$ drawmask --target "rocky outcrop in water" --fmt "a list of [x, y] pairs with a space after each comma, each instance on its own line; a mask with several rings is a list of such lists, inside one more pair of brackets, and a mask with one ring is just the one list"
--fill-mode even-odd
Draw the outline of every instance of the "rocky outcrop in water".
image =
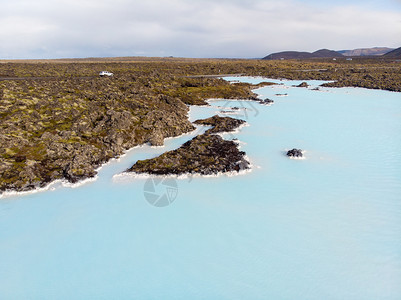
[[234, 141], [227, 141], [217, 135], [202, 134], [185, 143], [178, 149], [164, 153], [158, 157], [151, 159], [138, 161], [126, 172], [144, 173], [158, 175], [168, 175], [172, 174], [176, 175], [189, 173], [194, 174], [211, 175], [221, 173], [245, 170], [249, 168], [249, 163], [245, 158], [245, 152], [239, 151], [238, 146]]
[[145, 173], [159, 175], [165, 175], [174, 174], [176, 175], [189, 173], [194, 174], [211, 175], [215, 174], [249, 169], [249, 163], [245, 158], [245, 152], [239, 151], [237, 142], [232, 141], [228, 141], [215, 134], [234, 130], [246, 121], [227, 117], [221, 117], [216, 115], [209, 118], [195, 121], [194, 124], [209, 125], [214, 126], [205, 132], [205, 134], [200, 135], [185, 143], [178, 149], [164, 153], [158, 157], [151, 159], [139, 161], [132, 166], [127, 172]]
[[302, 83], [296, 86], [297, 87], [307, 87], [305, 88], [309, 87], [308, 83], [306, 82], [302, 82]]
[[260, 100], [259, 102], [260, 104], [265, 105], [272, 105], [274, 102], [274, 100], [267, 98], [263, 100]]
[[203, 125], [208, 125], [213, 126], [212, 128], [207, 130], [205, 133], [208, 134], [217, 133], [230, 132], [234, 130], [244, 123], [247, 123], [243, 120], [229, 117], [221, 117], [217, 115], [215, 115], [209, 118], [194, 121], [194, 124]]
[[297, 149], [295, 148], [290, 150], [288, 150], [286, 155], [291, 158], [291, 157], [294, 158], [302, 158], [303, 156], [303, 151], [301, 149]]

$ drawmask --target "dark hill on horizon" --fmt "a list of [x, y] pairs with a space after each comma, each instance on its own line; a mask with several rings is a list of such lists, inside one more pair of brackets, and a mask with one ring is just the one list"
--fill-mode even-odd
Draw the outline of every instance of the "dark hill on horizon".
[[387, 53], [382, 56], [384, 58], [401, 59], [401, 47], [398, 48], [393, 50]]
[[273, 53], [263, 58], [264, 59], [268, 60], [287, 59], [300, 59], [321, 58], [331, 58], [344, 57], [343, 55], [335, 51], [327, 49], [321, 49], [312, 53], [308, 52], [288, 51]]

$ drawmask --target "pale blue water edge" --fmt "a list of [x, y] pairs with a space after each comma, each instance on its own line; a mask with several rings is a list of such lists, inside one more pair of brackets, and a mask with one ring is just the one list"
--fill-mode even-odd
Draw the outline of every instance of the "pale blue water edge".
[[[313, 90], [291, 87], [301, 81], [283, 81], [284, 85], [261, 88], [257, 92], [276, 101], [270, 107], [251, 102], [215, 101], [210, 108], [193, 107], [191, 111], [191, 120], [210, 116], [221, 110], [217, 106], [236, 106], [241, 108], [239, 115], [251, 125], [226, 138], [236, 137], [242, 142], [241, 146], [255, 167], [252, 172], [233, 177], [203, 178], [197, 177], [177, 180], [179, 194], [171, 205], [161, 208], [150, 205], [143, 196], [145, 179], [113, 177], [140, 159], [156, 156], [166, 150], [179, 147], [190, 135], [167, 140], [165, 148], [140, 147], [131, 151], [118, 162], [114, 161], [101, 169], [98, 180], [76, 188], [59, 187], [52, 191], [0, 199], [0, 299], [401, 299], [401, 93], [352, 88]], [[284, 151], [294, 147], [305, 149], [306, 160], [291, 160], [284, 155]], [[240, 78], [241, 81], [260, 82], [263, 78]], [[311, 81], [312, 88], [322, 82]], [[275, 96], [287, 92], [287, 97]], [[164, 193], [163, 188], [154, 193]]]

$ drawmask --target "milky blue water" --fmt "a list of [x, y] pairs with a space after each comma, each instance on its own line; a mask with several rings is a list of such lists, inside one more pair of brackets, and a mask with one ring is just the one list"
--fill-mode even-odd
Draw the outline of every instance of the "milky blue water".
[[[164, 148], [137, 147], [118, 161], [113, 161], [101, 169], [97, 180], [75, 188], [58, 186], [52, 190], [32, 194], [0, 198], [0, 299], [401, 299], [401, 93], [352, 88], [313, 90], [291, 87], [300, 81], [282, 81], [283, 85], [258, 89], [262, 99], [268, 97], [276, 102], [271, 106], [263, 106], [253, 102], [212, 101], [210, 108], [196, 107], [191, 109], [190, 120], [207, 117], [233, 106], [239, 107], [238, 115], [250, 124], [237, 133], [225, 135], [228, 139], [237, 138], [254, 166], [252, 172], [232, 177], [185, 178], [176, 180], [176, 186], [159, 184], [148, 194], [161, 195], [173, 189], [172, 203], [164, 208], [150, 205], [144, 193], [146, 179], [116, 176], [139, 159], [149, 158], [178, 147], [193, 136], [187, 135], [167, 140]], [[284, 155], [285, 151], [295, 147], [305, 149], [306, 160], [291, 160]], [[242, 81], [259, 82], [262, 78], [241, 78]], [[312, 88], [322, 82], [311, 81]]]

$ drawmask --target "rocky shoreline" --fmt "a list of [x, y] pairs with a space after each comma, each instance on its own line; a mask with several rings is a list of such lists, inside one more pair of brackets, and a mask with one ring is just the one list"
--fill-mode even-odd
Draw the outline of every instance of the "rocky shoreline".
[[[131, 73], [114, 78], [71, 78], [67, 79], [45, 78], [39, 82], [34, 80], [5, 81], [0, 83], [0, 124], [1, 128], [0, 139], [0, 193], [13, 191], [20, 192], [43, 188], [57, 180], [65, 180], [74, 183], [96, 176], [98, 168], [112, 158], [119, 156], [132, 147], [146, 143], [156, 146], [163, 146], [165, 138], [178, 136], [196, 129], [188, 120], [188, 104], [205, 104], [205, 100], [212, 97], [253, 99], [257, 97], [251, 90], [254, 86], [247, 84], [234, 85], [220, 79], [204, 79], [170, 78], [167, 74], [159, 73], [151, 78], [146, 74], [139, 73], [135, 79]], [[155, 83], [160, 81], [164, 83], [163, 90]], [[197, 103], [193, 103], [192, 99], [197, 99]]]
[[[188, 107], [177, 99], [166, 97], [162, 103], [157, 99], [149, 99], [147, 105], [151, 107], [158, 105], [163, 111], [151, 110], [130, 99], [122, 99], [123, 95], [119, 99], [108, 99], [106, 95], [93, 100], [81, 99], [58, 99], [58, 101], [44, 97], [40, 99], [30, 98], [16, 101], [15, 106], [11, 106], [9, 110], [16, 106], [25, 107], [29, 117], [22, 111], [8, 114], [0, 136], [0, 142], [4, 148], [0, 169], [1, 176], [0, 191], [12, 190], [17, 191], [26, 191], [43, 187], [49, 183], [59, 179], [63, 179], [73, 183], [95, 176], [97, 168], [112, 158], [120, 155], [126, 150], [140, 144], [149, 143], [153, 145], [163, 145], [164, 138], [176, 136], [193, 130], [194, 126], [187, 120]], [[3, 96], [3, 105], [12, 102], [8, 98]]]
[[193, 123], [205, 125], [212, 125], [213, 127], [202, 134], [185, 143], [180, 148], [165, 153], [155, 158], [138, 161], [130, 168], [125, 172], [134, 172], [139, 174], [166, 175], [198, 174], [205, 175], [214, 175], [219, 173], [234, 172], [238, 172], [242, 170], [246, 170], [250, 168], [250, 164], [245, 158], [245, 152], [239, 151], [237, 142], [232, 141], [228, 141], [215, 134], [234, 130], [246, 121], [225, 117], [220, 117], [216, 115], [210, 118], [196, 121]]
[[[198, 77], [199, 74], [211, 74], [217, 77], [226, 74], [240, 73], [247, 76], [257, 76], [303, 80], [317, 79], [334, 81], [323, 86], [351, 86], [400, 91], [401, 67], [393, 63], [368, 60], [343, 63], [328, 61], [287, 61], [282, 62], [251, 60], [154, 59], [147, 59], [137, 61], [113, 60], [55, 62], [51, 61], [35, 62], [9, 62], [0, 64], [0, 76], [9, 80], [0, 81], [0, 191], [27, 191], [42, 187], [56, 180], [66, 180], [70, 182], [77, 182], [96, 175], [96, 169], [112, 158], [135, 146], [146, 143], [159, 146], [163, 144], [164, 138], [177, 136], [189, 132], [195, 127], [187, 119], [188, 105], [207, 105], [206, 99], [214, 98], [255, 100], [262, 104], [272, 105], [271, 99], [261, 100], [251, 90], [272, 83], [266, 82], [256, 85], [238, 82], [230, 83], [218, 78]], [[101, 78], [97, 76], [99, 70], [110, 70], [116, 75], [112, 78]], [[221, 130], [214, 127], [213, 131]]]

